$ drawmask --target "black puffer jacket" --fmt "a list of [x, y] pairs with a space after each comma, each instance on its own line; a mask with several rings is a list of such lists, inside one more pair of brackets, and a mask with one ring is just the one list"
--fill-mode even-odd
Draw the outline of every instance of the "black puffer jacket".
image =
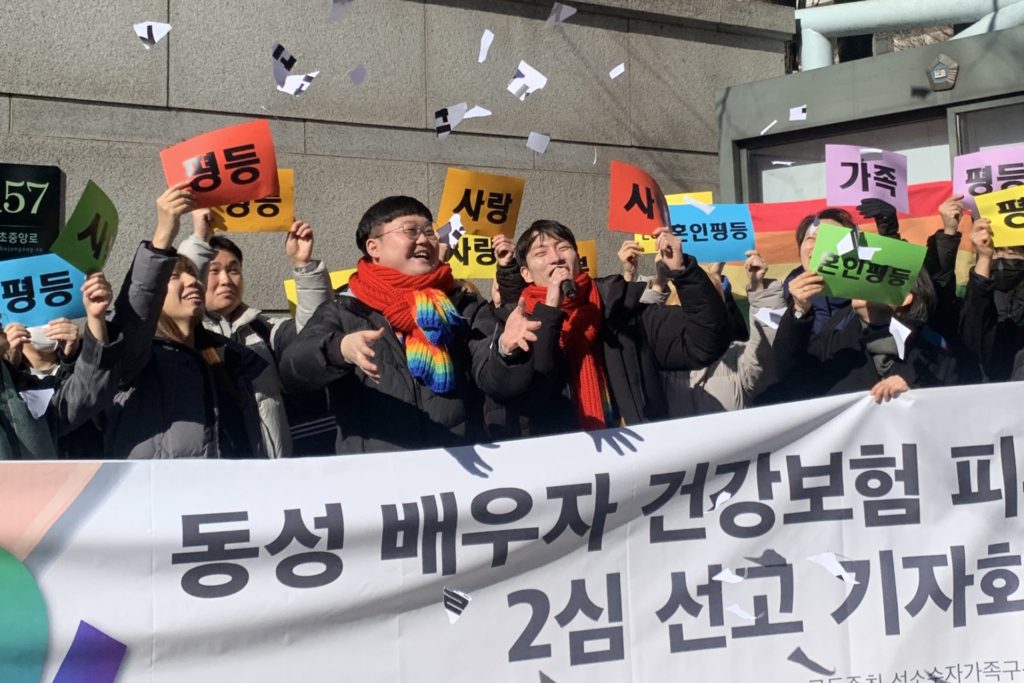
[[[729, 314], [721, 296], [693, 258], [687, 255], [682, 269], [669, 274], [679, 294], [681, 306], [648, 305], [639, 302], [647, 287], [646, 283], [628, 283], [619, 275], [595, 279], [601, 299], [604, 317], [600, 340], [609, 389], [617, 413], [626, 425], [668, 418], [668, 408], [660, 373], [667, 370], [692, 370], [704, 367], [717, 360], [730, 344], [733, 334]], [[531, 382], [528, 392], [511, 400], [489, 406], [487, 420], [491, 438], [513, 438], [574, 431], [579, 429], [576, 407], [568, 391], [567, 361], [559, 347], [560, 331], [566, 312], [539, 303], [530, 317], [543, 323], [530, 355]]]
[[[449, 351], [455, 371], [456, 389], [442, 396], [414, 380], [407, 366], [405, 350], [384, 316], [346, 291], [335, 301], [324, 302], [285, 352], [278, 364], [286, 392], [313, 391], [327, 386], [330, 405], [338, 425], [337, 450], [341, 454], [458, 446], [479, 442], [483, 437], [483, 393], [504, 399], [524, 391], [529, 381], [529, 369], [521, 356], [506, 359], [499, 356], [495, 339], [496, 318], [490, 314], [480, 298], [461, 287], [448, 296], [464, 321]], [[388, 331], [374, 346], [374, 361], [382, 377], [379, 385], [341, 357], [340, 342], [343, 335], [360, 330], [376, 330], [382, 327]]]

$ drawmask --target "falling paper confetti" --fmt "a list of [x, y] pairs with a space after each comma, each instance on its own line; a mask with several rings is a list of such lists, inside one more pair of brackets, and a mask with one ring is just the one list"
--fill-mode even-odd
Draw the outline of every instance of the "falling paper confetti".
[[275, 43], [272, 47], [273, 71], [275, 81], [279, 88], [285, 85], [286, 79], [290, 73], [296, 62], [296, 58], [286, 49], [279, 43]]
[[450, 624], [456, 623], [470, 603], [471, 597], [467, 594], [457, 590], [445, 587], [443, 590], [443, 605], [447, 613]]
[[164, 38], [168, 34], [171, 29], [171, 24], [149, 21], [133, 24], [134, 31], [143, 43], [147, 50]]
[[484, 63], [486, 60], [492, 43], [494, 38], [494, 33], [486, 28], [481, 37], [479, 50], [478, 63]]
[[732, 498], [732, 494], [727, 491], [723, 491], [715, 495], [712, 496], [712, 505], [708, 512], [715, 510]]
[[784, 566], [788, 564], [785, 558], [777, 552], [772, 549], [767, 549], [758, 557], [744, 557], [749, 561], [753, 562], [763, 567]]
[[459, 241], [466, 232], [461, 220], [461, 215], [456, 213], [452, 217], [448, 222], [437, 231], [439, 241], [447, 243], [449, 247], [453, 249], [458, 245]]
[[812, 660], [804, 653], [799, 646], [787, 657], [788, 660], [798, 664], [818, 674], [826, 676], [831, 676], [835, 673], [835, 669], [830, 670]]
[[728, 568], [724, 568], [724, 569], [711, 578], [714, 580], [732, 584], [741, 583], [744, 579], [734, 573]]
[[685, 197], [684, 202], [695, 207], [707, 215], [710, 215], [714, 210], [714, 205], [704, 203], [696, 199], [692, 197]]
[[513, 77], [508, 83], [507, 90], [515, 96], [521, 101], [525, 101], [526, 97], [536, 91], [544, 88], [547, 82], [547, 77], [542, 74], [524, 61], [520, 61], [519, 65]]
[[309, 87], [320, 72], [316, 71], [306, 74], [299, 74], [287, 76], [283, 85], [277, 87], [277, 90], [297, 97], [304, 93]]
[[464, 102], [440, 109], [435, 112], [435, 128], [438, 139], [445, 139], [450, 133], [463, 119], [467, 111], [468, 104]]
[[546, 27], [551, 27], [565, 21], [578, 11], [573, 7], [556, 1], [553, 5], [551, 12], [546, 22]]
[[774, 120], [764, 128], [760, 133], [760, 135], [765, 135], [771, 128], [775, 126], [778, 122], [777, 120]]
[[848, 585], [858, 584], [854, 577], [842, 567], [837, 554], [832, 552], [826, 552], [820, 554], [808, 557], [808, 560], [819, 565], [827, 571], [833, 576], [841, 580]]
[[890, 320], [889, 330], [894, 339], [897, 347], [898, 357], [902, 360], [904, 359], [906, 342], [911, 333], [911, 329], [904, 325], [893, 316]]
[[609, 78], [614, 79], [621, 75], [625, 72], [625, 67], [624, 63], [621, 63], [609, 71]]
[[770, 163], [775, 166], [783, 166], [788, 167], [793, 165], [794, 163], [793, 161], [785, 160], [774, 160]]
[[350, 6], [354, 0], [332, 0], [332, 4], [329, 17], [329, 21], [334, 22], [339, 20], [344, 13]]
[[732, 604], [725, 608], [725, 611], [729, 612], [745, 620], [751, 621], [755, 621], [756, 617], [747, 612], [738, 605], [736, 604]]
[[491, 111], [478, 105], [474, 105], [470, 110], [465, 113], [464, 119], [478, 118], [483, 117], [488, 117], [492, 115]]
[[550, 136], [548, 135], [536, 132], [531, 132], [528, 137], [527, 143], [526, 144], [528, 148], [540, 154], [545, 152], [550, 141]]
[[771, 329], [778, 329], [781, 320], [787, 309], [784, 307], [774, 309], [762, 308], [758, 309], [755, 315], [755, 319]]
[[352, 82], [357, 85], [361, 85], [365, 79], [366, 75], [366, 69], [364, 65], [360, 64], [349, 73], [349, 77]]
[[807, 105], [805, 104], [797, 107], [794, 107], [789, 110], [789, 121], [805, 121], [807, 118]]

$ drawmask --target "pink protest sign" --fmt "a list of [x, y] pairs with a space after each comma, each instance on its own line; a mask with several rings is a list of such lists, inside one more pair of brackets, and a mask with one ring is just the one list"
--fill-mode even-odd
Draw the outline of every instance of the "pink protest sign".
[[828, 204], [834, 206], [856, 206], [866, 198], [876, 198], [892, 204], [899, 213], [907, 214], [909, 210], [906, 157], [899, 153], [863, 148], [853, 145], [826, 145], [826, 179]]
[[976, 213], [977, 209], [974, 198], [978, 196], [1024, 184], [1024, 145], [1016, 145], [956, 156], [953, 165], [953, 193], [964, 195], [964, 204]]

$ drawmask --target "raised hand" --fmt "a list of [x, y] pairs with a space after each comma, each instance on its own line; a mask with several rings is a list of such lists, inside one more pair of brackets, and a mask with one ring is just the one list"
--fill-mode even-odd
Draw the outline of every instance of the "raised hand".
[[745, 252], [747, 259], [744, 264], [744, 268], [748, 277], [749, 283], [749, 291], [759, 291], [764, 288], [764, 280], [768, 266], [766, 260], [755, 250], [749, 250]]
[[622, 243], [617, 255], [622, 265], [622, 276], [627, 282], [631, 282], [636, 279], [637, 269], [639, 258], [642, 254], [643, 250], [640, 244], [633, 240], [627, 240]]
[[156, 200], [158, 219], [152, 242], [153, 247], [161, 249], [168, 249], [172, 246], [180, 228], [180, 217], [194, 208], [194, 200], [192, 191], [188, 189], [189, 181], [185, 180], [165, 190]]
[[308, 264], [311, 260], [314, 243], [313, 229], [305, 222], [295, 220], [286, 235], [285, 248], [286, 253], [296, 269]]
[[513, 310], [506, 321], [503, 332], [499, 339], [500, 349], [504, 355], [509, 355], [517, 348], [527, 352], [531, 349], [529, 345], [537, 340], [536, 332], [543, 324], [539, 321], [531, 321], [526, 317], [524, 300], [520, 299], [517, 305]]
[[805, 314], [811, 310], [813, 297], [824, 291], [824, 281], [821, 275], [812, 271], [805, 271], [794, 278], [790, 283], [789, 288], [793, 301], [795, 310]]
[[958, 232], [961, 219], [963, 215], [965, 208], [962, 201], [963, 197], [962, 193], [950, 197], [943, 202], [938, 208], [938, 212], [942, 220], [944, 232], [948, 235], [953, 235]]
[[377, 330], [370, 331], [366, 330], [353, 332], [343, 335], [340, 344], [340, 350], [343, 358], [360, 369], [372, 380], [379, 383], [381, 378], [378, 366], [372, 360], [375, 356], [373, 345], [383, 337], [386, 330], [382, 327]]

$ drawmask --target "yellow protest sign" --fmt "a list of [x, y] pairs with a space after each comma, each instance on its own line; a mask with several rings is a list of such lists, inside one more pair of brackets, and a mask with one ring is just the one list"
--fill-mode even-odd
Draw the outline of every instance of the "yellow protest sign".
[[270, 196], [258, 200], [235, 203], [211, 208], [210, 213], [211, 226], [216, 231], [249, 232], [280, 232], [289, 230], [294, 220], [294, 169], [278, 168], [279, 196]]
[[[291, 315], [295, 315], [298, 300], [296, 283], [294, 279], [290, 279], [283, 282], [286, 296], [289, 303], [289, 308]], [[330, 272], [331, 288], [336, 289], [347, 284], [352, 274], [356, 272], [354, 268]]]
[[448, 263], [451, 267], [454, 277], [461, 279], [493, 279], [496, 274], [496, 257], [493, 250], [490, 237], [479, 235], [464, 235], [456, 246]]
[[[692, 199], [704, 204], [713, 204], [713, 193], [709, 190], [689, 193], [679, 193], [665, 196], [669, 206], [688, 204], [688, 199]], [[653, 254], [657, 252], [655, 239], [652, 235], [638, 234], [634, 234], [634, 240], [638, 242], [643, 250], [643, 254]]]
[[598, 264], [597, 245], [596, 240], [585, 240], [577, 242], [577, 249], [579, 257], [580, 270], [587, 273], [593, 278], [598, 277]]
[[460, 214], [462, 222], [468, 233], [487, 236], [502, 234], [513, 238], [525, 187], [525, 178], [487, 174], [449, 167], [437, 216], [439, 224], [448, 221], [454, 213]]
[[993, 234], [993, 244], [997, 247], [1004, 247], [1024, 245], [1024, 186], [1015, 186], [1006, 189], [974, 197], [980, 216], [990, 220]]

